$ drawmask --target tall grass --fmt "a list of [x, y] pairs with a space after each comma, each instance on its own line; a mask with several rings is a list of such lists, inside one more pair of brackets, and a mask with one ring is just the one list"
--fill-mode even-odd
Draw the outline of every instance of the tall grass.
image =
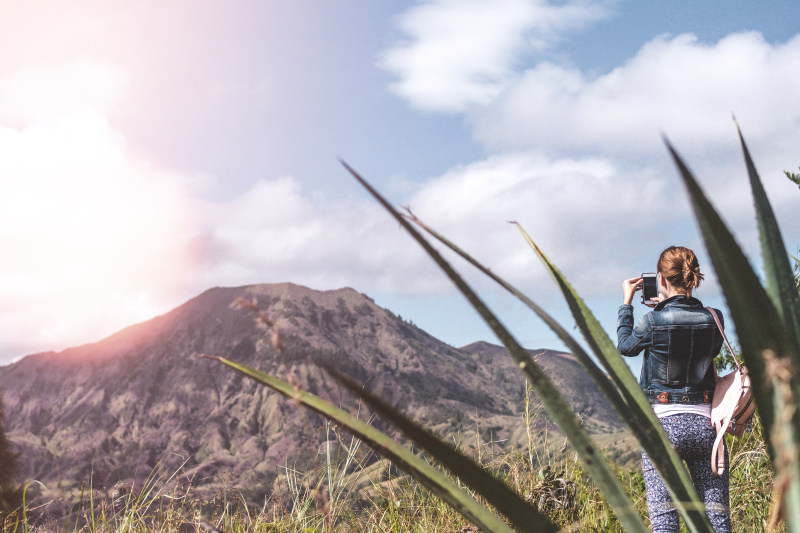
[[[328, 425], [320, 429], [330, 436], [319, 450], [320, 466], [304, 473], [283, 465], [278, 488], [262, 506], [251, 506], [235, 490], [206, 501], [195, 495], [189, 485], [179, 489], [169, 481], [182, 474], [155, 469], [140, 487], [132, 486], [125, 490], [106, 493], [91, 490], [91, 479], [83, 492], [65, 503], [72, 511], [57, 521], [45, 522], [35, 510], [1, 524], [0, 533], [31, 531], [88, 533], [113, 532], [270, 532], [305, 533], [310, 531], [395, 532], [477, 532], [470, 522], [426, 488], [365, 449], [360, 442]], [[475, 449], [475, 435], [463, 434], [459, 440], [472, 457], [481, 457], [480, 464], [567, 532], [620, 532], [625, 531], [572, 450], [563, 446], [565, 438], [557, 432], [530, 433], [533, 449], [500, 447], [495, 443], [483, 443]], [[756, 418], [752, 431], [746, 438], [731, 442], [731, 483], [736, 487], [731, 500], [733, 520], [739, 531], [764, 531], [769, 519], [772, 476], [760, 423]], [[639, 512], [646, 513], [644, 486], [638, 459], [621, 464], [610, 461], [616, 476]], [[541, 406], [532, 402], [531, 411], [536, 412]], [[610, 457], [614, 449], [602, 452]]]

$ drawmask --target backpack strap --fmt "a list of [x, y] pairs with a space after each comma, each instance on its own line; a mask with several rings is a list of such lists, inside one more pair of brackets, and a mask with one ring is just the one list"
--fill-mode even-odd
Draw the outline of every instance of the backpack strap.
[[733, 358], [737, 368], [741, 367], [741, 365], [736, 355], [736, 354], [728, 340], [720, 321], [718, 316], [715, 310], [710, 307], [705, 307], [711, 314], [714, 319], [719, 330]]
[[716, 438], [712, 448], [711, 459], [711, 469], [717, 476], [721, 476], [725, 470], [725, 463], [724, 454], [725, 450], [724, 443], [724, 438], [726, 431], [732, 420], [734, 410], [731, 411], [724, 420], [715, 422]]
[[[725, 468], [724, 451], [725, 453], [724, 438], [727, 429], [731, 422], [733, 415], [733, 409], [724, 420], [715, 423], [715, 427], [717, 435], [712, 449], [711, 458], [711, 470], [718, 476], [723, 475]], [[710, 307], [706, 307], [714, 319], [717, 326], [733, 358], [736, 365], [737, 371], [742, 367], [725, 333], [716, 311]], [[714, 365], [715, 376], [717, 376], [716, 369], [716, 365]]]

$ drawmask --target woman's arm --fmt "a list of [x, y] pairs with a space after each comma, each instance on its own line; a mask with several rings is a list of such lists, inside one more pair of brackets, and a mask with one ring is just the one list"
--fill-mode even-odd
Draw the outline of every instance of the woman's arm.
[[623, 291], [623, 304], [628, 305], [632, 304], [633, 297], [636, 291], [641, 290], [643, 279], [640, 275], [639, 277], [631, 278], [624, 281], [622, 285]]
[[623, 305], [619, 307], [617, 332], [618, 340], [617, 348], [623, 356], [635, 356], [650, 345], [652, 341], [650, 322], [647, 315], [640, 320], [634, 330], [634, 324], [632, 300], [636, 291], [640, 290], [643, 282], [642, 277], [626, 279], [622, 284], [623, 292]]
[[649, 348], [652, 344], [652, 329], [649, 317], [650, 313], [641, 318], [634, 329], [633, 307], [629, 304], [624, 304], [619, 308], [618, 315], [617, 335], [618, 339], [617, 349], [622, 355], [632, 357], [637, 355], [646, 348]]

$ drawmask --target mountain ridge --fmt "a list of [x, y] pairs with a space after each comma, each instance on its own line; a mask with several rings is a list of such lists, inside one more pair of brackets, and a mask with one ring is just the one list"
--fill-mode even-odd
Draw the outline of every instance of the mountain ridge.
[[[8, 435], [20, 450], [24, 478], [75, 488], [92, 476], [94, 486], [109, 487], [149, 471], [160, 463], [175, 469], [185, 460], [184, 473], [209, 492], [219, 490], [222, 477], [235, 480], [235, 485], [261, 496], [272, 491], [280, 464], [313, 465], [317, 448], [324, 438], [314, 432], [323, 421], [247, 378], [200, 356], [204, 354], [224, 356], [285, 379], [292, 375], [303, 388], [354, 411], [359, 405], [319, 368], [321, 363], [330, 364], [445, 436], [478, 422], [488, 438], [519, 439], [524, 386], [519, 370], [503, 348], [481, 340], [458, 349], [445, 344], [351, 288], [318, 291], [290, 283], [211, 288], [165, 314], [124, 329], [97, 342], [56, 352], [35, 353], [0, 369], [0, 390], [4, 390]], [[572, 356], [547, 350], [530, 351], [554, 381], [566, 386], [568, 398], [592, 431], [612, 431], [621, 428]], [[252, 313], [230, 307], [237, 298], [254, 302], [274, 326], [270, 332], [256, 322]], [[278, 330], [285, 350], [277, 350], [270, 337]]]

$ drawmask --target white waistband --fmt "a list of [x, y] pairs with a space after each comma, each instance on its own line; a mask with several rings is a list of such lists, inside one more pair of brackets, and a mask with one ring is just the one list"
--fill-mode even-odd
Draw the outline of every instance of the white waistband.
[[662, 418], [673, 415], [686, 413], [697, 414], [710, 418], [711, 416], [711, 404], [653, 404], [653, 410], [658, 418]]

